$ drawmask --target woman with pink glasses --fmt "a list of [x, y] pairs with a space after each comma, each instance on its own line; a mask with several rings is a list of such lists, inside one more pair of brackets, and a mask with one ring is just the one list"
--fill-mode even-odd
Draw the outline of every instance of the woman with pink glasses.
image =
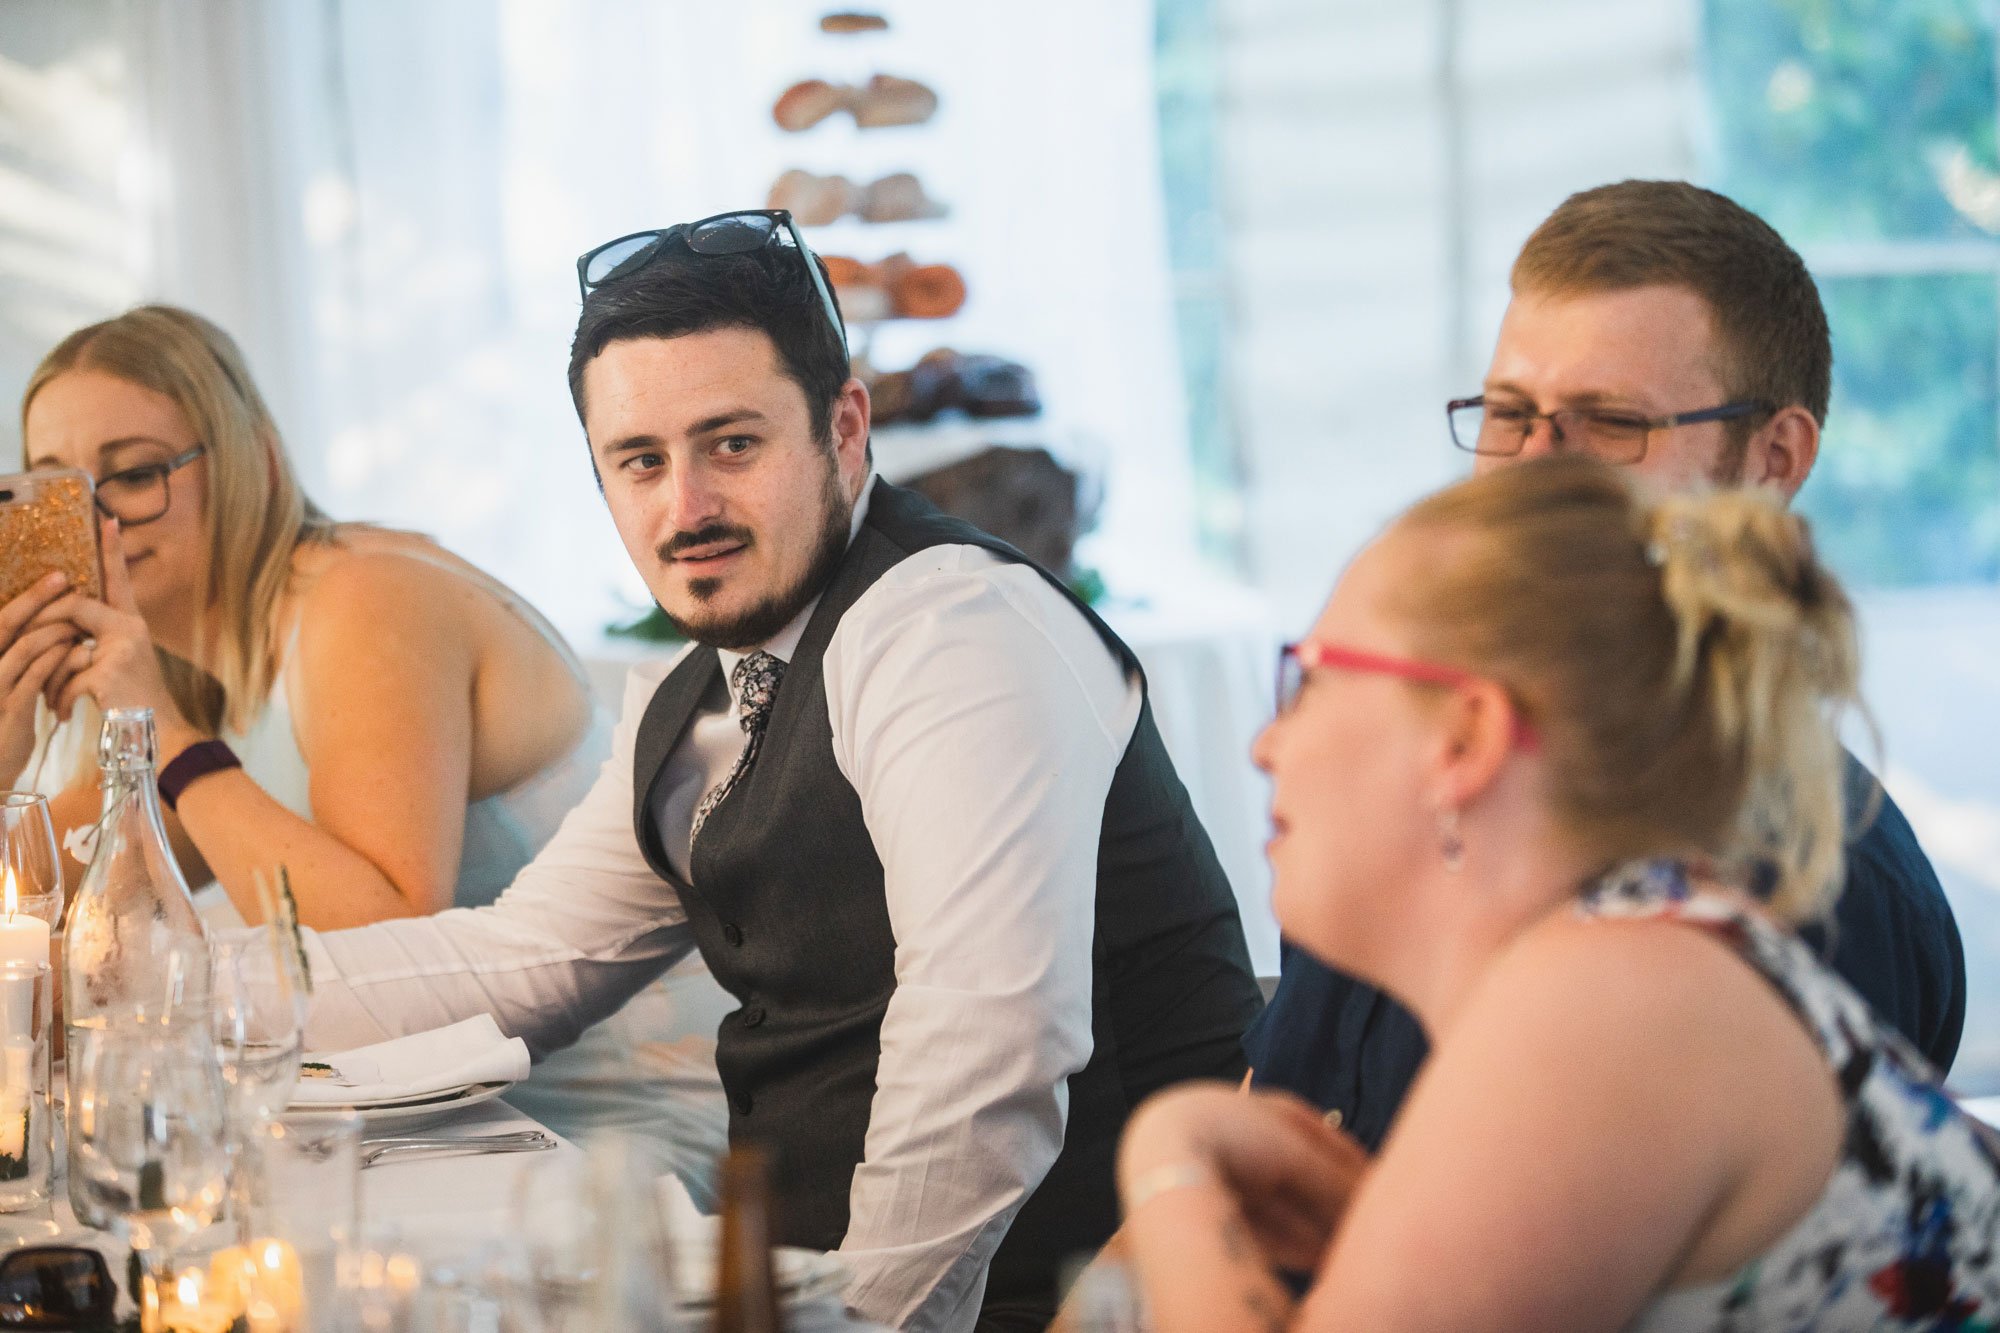
[[[1435, 1051], [1375, 1161], [1297, 1100], [1195, 1084], [1163, 1094], [1137, 1114], [1121, 1149], [1126, 1250], [1160, 1329], [1805, 1329], [1985, 1327], [2000, 1311], [2000, 1165], [1992, 1138], [1937, 1090], [1931, 1070], [1786, 928], [1829, 910], [1843, 861], [1837, 712], [1854, 702], [1858, 652], [1847, 598], [1814, 556], [1804, 522], [1751, 492], [1649, 500], [1608, 467], [1560, 457], [1478, 477], [1418, 504], [1353, 563], [1306, 642], [1288, 650], [1279, 714], [1255, 749], [1273, 779], [1275, 906], [1290, 940], [1395, 994], [1423, 1020]], [[1312, 1275], [1301, 1302], [1281, 1274]]]

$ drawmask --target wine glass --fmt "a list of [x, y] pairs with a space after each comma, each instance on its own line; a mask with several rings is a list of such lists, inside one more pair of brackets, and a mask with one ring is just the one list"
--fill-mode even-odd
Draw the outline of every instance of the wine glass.
[[654, 1184], [663, 1167], [646, 1145], [618, 1134], [594, 1137], [586, 1153], [560, 1152], [523, 1172], [516, 1188], [513, 1230], [524, 1310], [536, 1316], [546, 1333], [616, 1330], [620, 1333], [668, 1333], [691, 1326], [678, 1305], [673, 1266], [674, 1252]]
[[590, 1327], [592, 1295], [604, 1257], [598, 1250], [588, 1163], [583, 1154], [561, 1152], [524, 1170], [517, 1181], [512, 1236], [520, 1247], [527, 1286], [547, 1333], [577, 1333]]
[[89, 1207], [78, 1212], [111, 1220], [113, 1230], [157, 1268], [175, 1244], [183, 1244], [220, 1216], [227, 1194], [226, 1101], [208, 1032], [198, 1024], [143, 1021], [111, 1025], [94, 1036], [86, 1056], [71, 1068], [73, 1192], [80, 1192]]
[[300, 1071], [302, 1034], [308, 1001], [297, 957], [279, 924], [275, 922], [240, 931], [220, 932], [211, 939], [211, 1030], [216, 1058], [227, 1093], [232, 1133], [242, 1137], [256, 1124], [279, 1115], [289, 1101]]
[[11, 877], [17, 897], [19, 911], [46, 921], [53, 931], [59, 929], [63, 902], [61, 869], [53, 827], [46, 798], [34, 792], [0, 791], [0, 888]]

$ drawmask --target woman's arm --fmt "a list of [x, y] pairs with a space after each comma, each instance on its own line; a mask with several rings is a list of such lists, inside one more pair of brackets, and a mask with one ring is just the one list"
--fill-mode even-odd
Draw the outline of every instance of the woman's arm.
[[[253, 877], [286, 866], [306, 925], [329, 929], [436, 911], [450, 904], [460, 855], [472, 738], [471, 710], [476, 651], [467, 625], [465, 593], [418, 563], [360, 556], [336, 562], [300, 606], [299, 680], [303, 697], [294, 706], [294, 731], [311, 770], [314, 822], [302, 818], [268, 795], [240, 768], [208, 775], [187, 788], [179, 801], [178, 822], [240, 911], [253, 922], [261, 915]], [[202, 736], [181, 717], [161, 677], [145, 623], [134, 606], [113, 529], [106, 542], [108, 605], [72, 595], [43, 613], [71, 621], [97, 644], [89, 661], [72, 655], [72, 672], [57, 681], [59, 712], [89, 692], [102, 707], [149, 706], [155, 710], [161, 768]]]
[[479, 650], [472, 626], [470, 599], [484, 595], [467, 583], [412, 560], [353, 554], [332, 564], [300, 604], [293, 728], [309, 770], [313, 822], [307, 823], [258, 791], [264, 809], [237, 788], [255, 786], [238, 770], [192, 785], [180, 801], [182, 819], [239, 910], [255, 921], [254, 870], [286, 864], [304, 923], [322, 931], [441, 910], [451, 905], [460, 859], [473, 749], [473, 697]]
[[1276, 1272], [1315, 1270], [1368, 1163], [1364, 1149], [1325, 1123], [1311, 1107], [1284, 1093], [1241, 1093], [1220, 1084], [1188, 1084], [1155, 1097], [1135, 1115], [1120, 1151], [1119, 1178], [1126, 1219], [1117, 1237], [1145, 1292], [1154, 1328], [1163, 1333], [1240, 1330], [1264, 1333], [1289, 1327], [1295, 1302]]
[[1695, 929], [1662, 922], [1591, 921], [1560, 912], [1503, 953], [1442, 1039], [1348, 1215], [1299, 1321], [1302, 1328], [1573, 1330], [1621, 1328], [1663, 1285], [1722, 1277], [1766, 1248], [1813, 1203], [1835, 1162], [1844, 1123], [1837, 1091], [1819, 1050], [1769, 987], [1722, 944]]

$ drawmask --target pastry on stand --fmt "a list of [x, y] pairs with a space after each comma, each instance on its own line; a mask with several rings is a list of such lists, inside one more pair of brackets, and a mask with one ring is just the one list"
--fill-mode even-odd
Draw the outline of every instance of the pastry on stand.
[[787, 210], [803, 226], [824, 226], [852, 213], [870, 224], [941, 218], [948, 213], [947, 207], [929, 197], [915, 175], [907, 172], [892, 173], [862, 187], [842, 175], [821, 176], [795, 168], [782, 174], [770, 189], [766, 207]]
[[921, 82], [879, 73], [859, 87], [813, 79], [796, 83], [779, 96], [773, 108], [773, 119], [783, 130], [796, 133], [808, 130], [840, 111], [847, 111], [861, 129], [922, 124], [930, 119], [939, 105], [936, 93]]
[[843, 35], [886, 30], [889, 26], [887, 20], [880, 15], [854, 12], [838, 12], [825, 15], [818, 21], [821, 31], [831, 34]]
[[870, 265], [838, 255], [821, 255], [836, 290], [845, 319], [862, 323], [889, 318], [943, 319], [957, 313], [966, 299], [966, 283], [954, 267], [942, 264], [916, 264], [907, 254], [899, 253]]

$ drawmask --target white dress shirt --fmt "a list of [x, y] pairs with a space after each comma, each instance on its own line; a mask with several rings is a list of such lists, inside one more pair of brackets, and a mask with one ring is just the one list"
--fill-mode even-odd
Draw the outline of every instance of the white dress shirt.
[[[862, 1316], [903, 1329], [970, 1330], [984, 1295], [986, 1267], [1015, 1213], [1062, 1148], [1068, 1079], [1091, 1057], [1091, 996], [1097, 849], [1104, 802], [1141, 710], [1142, 694], [1086, 620], [1033, 570], [967, 545], [922, 549], [885, 573], [842, 617], [822, 661], [836, 763], [854, 789], [883, 869], [897, 984], [882, 1021], [876, 1088], [841, 1252], [853, 1273], [846, 1300]], [[308, 1046], [334, 1050], [489, 1012], [539, 1054], [566, 1044], [687, 952], [692, 940], [677, 893], [649, 868], [632, 830], [634, 745], [641, 716], [672, 663], [633, 669], [611, 754], [589, 794], [495, 904], [308, 937], [316, 990]], [[693, 806], [730, 769], [743, 742], [734, 695], [726, 710], [699, 715], [668, 759], [654, 796], [662, 841], [674, 869], [685, 874]], [[789, 661], [812, 607], [764, 647]], [[800, 911], [811, 911], [810, 885], [801, 885]], [[725, 677], [739, 655], [722, 653]]]

